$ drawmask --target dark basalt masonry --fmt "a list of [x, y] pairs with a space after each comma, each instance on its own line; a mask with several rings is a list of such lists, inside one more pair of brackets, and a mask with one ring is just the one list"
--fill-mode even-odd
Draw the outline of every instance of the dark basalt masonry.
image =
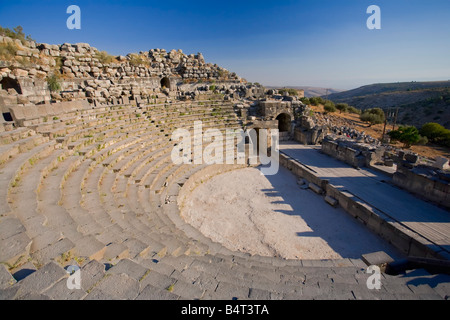
[[[155, 49], [125, 56], [112, 57], [85, 43], [56, 45], [40, 44], [30, 41], [22, 41], [0, 36], [0, 43], [10, 44], [16, 47], [16, 57], [11, 61], [2, 61], [0, 65], [0, 82], [2, 86], [0, 101], [2, 112], [8, 112], [7, 106], [18, 104], [22, 105], [47, 103], [51, 101], [86, 99], [91, 103], [104, 103], [117, 104], [127, 100], [174, 98], [182, 100], [198, 99], [204, 93], [211, 91], [222, 94], [226, 99], [257, 94], [257, 86], [250, 86], [236, 74], [214, 64], [206, 63], [202, 53], [186, 55], [180, 50], [173, 50]], [[54, 74], [59, 75], [61, 89], [51, 94], [46, 79]]]
[[[391, 261], [380, 253], [370, 253], [361, 257], [323, 260], [291, 260], [232, 251], [206, 237], [182, 219], [179, 212], [179, 201], [188, 196], [194, 186], [217, 174], [244, 166], [174, 164], [170, 156], [175, 143], [170, 134], [180, 127], [192, 129], [195, 121], [202, 121], [204, 129], [216, 129], [223, 133], [228, 129], [279, 129], [281, 140], [295, 139], [306, 144], [323, 144], [323, 152], [356, 166], [405, 161], [400, 170], [413, 170], [418, 162], [414, 155], [399, 155], [382, 150], [377, 139], [327, 123], [319, 123], [297, 97], [279, 95], [276, 90], [267, 90], [258, 84], [251, 84], [222, 68], [205, 62], [201, 54], [185, 55], [181, 51], [157, 49], [121, 57], [111, 57], [86, 44], [51, 45], [17, 41], [0, 36], [0, 43], [14, 45], [17, 50], [13, 59], [0, 62], [0, 222], [0, 299], [286, 299], [448, 299], [449, 292], [445, 282], [428, 286], [430, 274], [383, 275], [383, 290], [368, 290], [366, 267], [374, 264], [382, 266]], [[449, 258], [440, 252], [383, 220], [378, 212], [334, 189], [282, 153], [279, 161], [332, 205], [338, 205], [374, 229], [381, 230], [393, 245], [406, 252], [429, 258]], [[70, 265], [80, 265], [82, 289], [69, 290], [67, 286], [69, 275], [65, 269]], [[356, 141], [349, 142], [327, 137], [331, 133], [353, 135]], [[50, 92], [49, 80], [55, 74], [60, 87]], [[438, 165], [442, 171], [449, 163], [442, 160]], [[418, 286], [411, 284], [412, 280], [425, 284]]]

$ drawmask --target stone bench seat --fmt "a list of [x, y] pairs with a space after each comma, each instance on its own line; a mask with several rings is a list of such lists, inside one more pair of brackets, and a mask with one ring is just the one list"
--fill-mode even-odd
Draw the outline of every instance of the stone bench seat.
[[[45, 210], [43, 214], [39, 207], [37, 196], [37, 191], [41, 186], [41, 171], [47, 167], [58, 154], [62, 154], [65, 150], [56, 150], [50, 154], [41, 158], [26, 170], [22, 170], [20, 174], [21, 179], [24, 183], [19, 182], [10, 192], [10, 196], [12, 213], [21, 220], [25, 227], [27, 233], [32, 240], [32, 244], [30, 250], [31, 256], [41, 263], [48, 258], [50, 253], [47, 247], [63, 239], [64, 238], [59, 230], [52, 230], [49, 226], [55, 222], [45, 223], [49, 217], [49, 211]], [[59, 251], [56, 255], [64, 253]], [[56, 258], [56, 256], [51, 256], [51, 258]]]
[[[217, 128], [223, 135], [227, 129], [241, 129], [241, 119], [236, 117], [233, 104], [206, 101], [172, 103], [106, 106], [73, 109], [53, 120], [53, 113], [47, 113], [47, 123], [36, 123], [34, 129], [28, 128], [12, 133], [3, 132], [7, 148], [0, 146], [0, 150], [7, 152], [19, 140], [33, 138], [36, 131], [49, 133], [36, 139], [39, 145], [24, 142], [20, 152], [11, 151], [0, 166], [0, 196], [0, 230], [13, 230], [9, 234], [1, 232], [0, 249], [14, 237], [21, 243], [19, 251], [11, 253], [8, 261], [12, 265], [4, 271], [13, 275], [22, 268], [31, 268], [37, 271], [9, 287], [6, 296], [1, 285], [0, 294], [8, 299], [32, 297], [50, 298], [95, 299], [101, 298], [124, 299], [302, 299], [331, 298], [346, 299], [420, 297], [444, 297], [440, 288], [426, 287], [421, 293], [407, 282], [413, 279], [383, 275], [386, 284], [383, 293], [367, 291], [365, 265], [360, 259], [313, 260], [293, 260], [262, 256], [232, 251], [206, 237], [199, 231], [184, 221], [179, 212], [179, 207], [195, 186], [202, 180], [240, 166], [173, 164], [170, 154], [176, 141], [171, 141], [171, 133], [178, 128], [186, 128], [194, 140], [193, 121], [202, 120], [204, 130]], [[81, 263], [84, 288], [69, 297], [65, 288], [67, 274], [62, 266]], [[72, 125], [74, 130], [64, 131]]]
[[16, 141], [30, 137], [31, 135], [35, 135], [35, 131], [28, 128], [23, 127], [19, 127], [9, 131], [0, 132], [0, 145], [7, 145], [16, 142]]
[[8, 191], [12, 188], [16, 187], [20, 182], [22, 173], [34, 164], [37, 160], [46, 156], [55, 150], [55, 141], [48, 141], [34, 147], [29, 150], [18, 154], [13, 157], [1, 167], [0, 184], [0, 214], [4, 214], [10, 211], [7, 198], [8, 196]]
[[36, 134], [13, 142], [9, 144], [4, 145], [0, 145], [0, 165], [4, 164], [9, 161], [16, 155], [27, 151], [32, 149], [37, 146], [48, 141], [49, 139], [41, 135]]

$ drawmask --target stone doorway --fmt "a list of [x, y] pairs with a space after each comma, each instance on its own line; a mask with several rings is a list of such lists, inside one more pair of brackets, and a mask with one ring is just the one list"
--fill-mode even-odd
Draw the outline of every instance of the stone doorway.
[[280, 113], [276, 118], [277, 121], [278, 119], [278, 128], [279, 132], [290, 132], [291, 130], [291, 117], [289, 114], [285, 113]]
[[162, 90], [163, 89], [165, 88], [169, 90], [171, 89], [170, 80], [168, 77], [163, 77], [160, 82]]

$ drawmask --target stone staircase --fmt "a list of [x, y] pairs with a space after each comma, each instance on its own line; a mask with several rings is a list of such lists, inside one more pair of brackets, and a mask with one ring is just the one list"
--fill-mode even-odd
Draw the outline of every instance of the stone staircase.
[[[201, 101], [193, 103], [165, 103], [137, 107], [128, 105], [96, 108], [82, 108], [52, 117], [34, 117], [28, 126], [1, 133], [0, 182], [0, 299], [317, 299], [448, 299], [450, 276], [430, 274], [423, 270], [413, 270], [398, 276], [382, 275], [380, 290], [368, 290], [366, 264], [360, 259], [314, 260], [289, 260], [233, 252], [203, 235], [179, 216], [180, 197], [185, 197], [200, 179], [243, 166], [175, 164], [170, 160], [174, 144], [170, 136], [176, 128], [185, 128], [193, 132], [194, 121], [202, 120], [203, 129], [217, 129], [222, 132], [230, 128], [242, 128], [242, 121], [237, 117], [232, 104], [224, 101]], [[67, 285], [69, 273], [65, 270], [70, 264], [81, 267], [81, 289], [68, 290]]]

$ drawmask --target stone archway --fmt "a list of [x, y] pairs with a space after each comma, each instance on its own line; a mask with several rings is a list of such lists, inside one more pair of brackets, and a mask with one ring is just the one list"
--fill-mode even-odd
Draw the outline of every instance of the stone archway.
[[291, 130], [291, 115], [290, 115], [286, 113], [280, 113], [276, 118], [277, 121], [278, 119], [278, 128], [279, 132], [290, 132]]
[[170, 79], [167, 77], [163, 77], [160, 82], [162, 90], [164, 88], [165, 88], [169, 90], [171, 90], [171, 86]]

